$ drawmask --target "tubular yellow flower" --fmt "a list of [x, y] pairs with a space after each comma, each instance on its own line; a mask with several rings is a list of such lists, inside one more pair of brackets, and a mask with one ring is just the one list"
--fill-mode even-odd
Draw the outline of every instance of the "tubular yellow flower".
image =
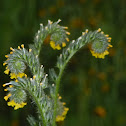
[[18, 82], [17, 78], [15, 81], [16, 82]]
[[65, 47], [66, 45], [66, 43], [64, 42], [62, 42], [62, 47]]
[[7, 99], [12, 95], [10, 93], [6, 96], [4, 96], [5, 101], [9, 100]]
[[34, 79], [37, 77], [34, 75], [33, 78]]
[[109, 37], [108, 33], [107, 35], [106, 33], [105, 37]]
[[3, 72], [6, 74], [9, 74], [9, 69], [7, 69]]
[[59, 44], [58, 44], [54, 47], [58, 50], [62, 49], [61, 48]]
[[7, 84], [3, 84], [3, 87], [7, 86], [5, 85]]
[[23, 75], [27, 78], [27, 74]]
[[50, 41], [50, 45], [55, 51], [55, 49], [60, 50], [61, 48], [59, 44], [57, 44], [56, 46], [54, 41]]
[[4, 56], [7, 58], [9, 58], [9, 56], [7, 55]]
[[4, 66], [8, 63], [4, 62], [3, 65]]
[[54, 50], [55, 48], [55, 42], [54, 41], [50, 41], [50, 45]]
[[56, 116], [56, 122], [59, 122], [64, 120], [69, 109], [70, 108], [66, 108], [65, 106], [64, 110], [61, 115]]
[[70, 35], [70, 32], [66, 32], [67, 35]]
[[11, 54], [13, 54], [12, 50], [10, 53]]
[[16, 79], [17, 77], [18, 76], [14, 73], [10, 73], [10, 78], [12, 79]]
[[15, 51], [11, 46], [10, 49], [11, 51]]
[[12, 86], [14, 85], [9, 85], [10, 88], [14, 87]]
[[56, 122], [59, 122], [64, 120], [65, 118], [65, 117], [58, 115], [56, 118]]
[[64, 29], [68, 29], [68, 27], [63, 27]]
[[8, 91], [8, 89], [4, 89], [4, 91]]
[[21, 50], [20, 46], [18, 46], [18, 49]]
[[24, 48], [24, 44], [22, 44], [21, 47]]

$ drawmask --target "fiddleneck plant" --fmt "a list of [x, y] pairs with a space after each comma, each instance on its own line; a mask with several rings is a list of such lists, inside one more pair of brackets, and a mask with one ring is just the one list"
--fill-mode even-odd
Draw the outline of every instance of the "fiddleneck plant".
[[[6, 69], [4, 72], [5, 74], [9, 74], [12, 80], [8, 83], [3, 84], [3, 87], [7, 87], [3, 90], [8, 92], [4, 98], [7, 102], [8, 106], [12, 106], [16, 110], [24, 107], [27, 103], [27, 97], [29, 96], [36, 105], [38, 114], [38, 119], [36, 120], [33, 116], [28, 116], [28, 120], [31, 126], [56, 126], [56, 122], [63, 121], [65, 118], [69, 108], [65, 107], [66, 102], [61, 102], [62, 97], [59, 94], [60, 81], [65, 68], [68, 63], [74, 54], [78, 51], [83, 47], [88, 44], [90, 51], [95, 58], [100, 58], [104, 59], [105, 55], [109, 55], [108, 49], [113, 46], [110, 43], [112, 38], [108, 36], [110, 35], [105, 35], [100, 28], [97, 30], [88, 32], [88, 29], [85, 30], [79, 38], [70, 42], [69, 41], [68, 35], [71, 34], [65, 30], [69, 27], [64, 27], [59, 25], [60, 19], [58, 21], [53, 23], [52, 21], [48, 20], [48, 24], [44, 27], [43, 24], [40, 24], [40, 30], [36, 34], [34, 40], [34, 44], [29, 45], [29, 50], [26, 49], [23, 44], [16, 49], [10, 47], [11, 53], [4, 56], [8, 59], [3, 63], [4, 67], [6, 64]], [[49, 35], [50, 45], [54, 50], [60, 50], [63, 48], [62, 52], [57, 59], [56, 66], [59, 70], [58, 74], [55, 70], [55, 68], [49, 69], [49, 74], [45, 74], [43, 65], [40, 64], [39, 57], [41, 47], [44, 41]], [[27, 74], [26, 68], [30, 69], [30, 74]], [[44, 90], [48, 88], [50, 93], [48, 93]]]

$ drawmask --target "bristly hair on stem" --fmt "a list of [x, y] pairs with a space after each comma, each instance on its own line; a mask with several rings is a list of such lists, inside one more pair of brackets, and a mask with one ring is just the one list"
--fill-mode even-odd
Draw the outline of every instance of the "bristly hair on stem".
[[[67, 27], [60, 26], [59, 23], [61, 20], [59, 19], [58, 21], [53, 23], [52, 21], [48, 20], [48, 22], [46, 26], [42, 24], [40, 24], [40, 28], [36, 34], [34, 39], [34, 43], [30, 45], [28, 50], [24, 47], [24, 43], [16, 49], [11, 48], [10, 46], [11, 53], [4, 56], [8, 59], [4, 61], [3, 66], [7, 65], [6, 66], [4, 73], [10, 75], [11, 82], [4, 84], [3, 83], [3, 87], [7, 87], [3, 90], [9, 93], [3, 98], [8, 102], [8, 106], [13, 106], [15, 111], [16, 110], [20, 108], [23, 108], [26, 104], [27, 106], [27, 98], [30, 94], [32, 100], [36, 105], [37, 110], [38, 114], [38, 120], [35, 119], [31, 116], [28, 117], [28, 122], [29, 120], [31, 126], [38, 126], [36, 125], [45, 126], [56, 126], [56, 122], [62, 121], [64, 120], [69, 109], [69, 108], [65, 107], [65, 103], [61, 101], [61, 97], [62, 98], [59, 94], [60, 82], [64, 71], [68, 63], [74, 54], [80, 50], [83, 46], [88, 45], [90, 50], [92, 54], [96, 58], [100, 58], [104, 59], [106, 54], [107, 56], [109, 53], [108, 49], [113, 46], [109, 43], [111, 42], [111, 37], [108, 36], [110, 35], [104, 35], [100, 28], [97, 30], [92, 32], [87, 29], [86, 29], [84, 33], [83, 31], [81, 36], [75, 40], [69, 41], [68, 35], [70, 35], [70, 34], [67, 30], [66, 32]], [[57, 59], [56, 67], [60, 70], [57, 74], [55, 71], [55, 67], [49, 70], [49, 75], [44, 72], [44, 67], [40, 64], [39, 60], [39, 56], [42, 44], [47, 37], [49, 38], [51, 48], [55, 50], [60, 50], [63, 48], [62, 52], [58, 58]], [[32, 77], [29, 77], [29, 76], [25, 71], [29, 66]], [[48, 88], [49, 89], [49, 93], [48, 93], [44, 90]]]

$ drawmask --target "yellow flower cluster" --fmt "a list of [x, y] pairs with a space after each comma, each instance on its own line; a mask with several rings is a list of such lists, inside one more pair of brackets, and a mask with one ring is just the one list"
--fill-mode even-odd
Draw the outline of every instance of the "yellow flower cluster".
[[14, 110], [16, 110], [20, 108], [22, 108], [26, 105], [28, 104], [24, 102], [23, 102], [19, 104], [19, 103], [14, 102], [14, 100], [10, 100], [12, 101], [8, 102], [8, 106], [10, 106], [14, 107]]
[[17, 79], [19, 76], [21, 78], [25, 76], [26, 77], [28, 76], [24, 73], [20, 73], [16, 74], [14, 73], [10, 73], [10, 78], [13, 79]]
[[[60, 50], [61, 48], [61, 47], [58, 43], [56, 46], [54, 41], [50, 41], [50, 46], [54, 49]], [[62, 42], [62, 47], [65, 47], [66, 45], [66, 43], [64, 42]]]
[[[19, 103], [17, 103], [13, 100], [12, 100], [8, 102], [8, 106], [10, 106], [14, 107], [14, 110], [16, 110], [20, 108], [22, 108], [28, 103], [23, 102]], [[28, 76], [24, 73], [17, 73], [19, 74], [14, 73], [10, 73], [10, 77], [11, 79], [15, 79], [16, 82], [18, 82], [17, 78], [20, 77], [21, 78], [25, 76], [26, 77]], [[4, 91], [8, 91], [10, 87], [11, 89], [13, 86], [14, 85], [10, 85], [9, 84], [10, 83], [6, 83], [6, 84], [3, 84], [3, 88], [4, 87], [8, 85], [10, 86], [9, 87], [9, 88], [4, 89]], [[9, 98], [10, 97], [14, 94], [10, 93], [8, 95], [4, 96], [5, 101], [7, 101]], [[9, 56], [7, 55], [4, 56], [8, 59], [6, 60], [3, 64], [3, 66], [7, 65], [7, 62], [6, 61], [9, 60]], [[9, 70], [8, 66], [6, 66], [6, 70], [4, 72], [5, 74], [9, 74], [10, 70]], [[11, 46], [10, 49], [11, 50], [10, 54], [13, 54], [14, 50], [15, 51]], [[19, 45], [18, 48], [20, 51], [22, 46], [23, 49], [24, 47], [24, 46], [22, 43], [21, 48]]]
[[106, 50], [102, 53], [96, 53], [95, 51], [91, 50], [89, 51], [93, 54], [91, 55], [96, 57], [94, 58], [100, 58], [104, 59], [105, 55], [108, 55], [109, 54], [108, 50]]
[[[95, 52], [95, 50], [91, 49], [90, 48], [90, 52], [93, 54], [91, 55], [96, 57], [94, 58], [100, 58], [104, 59], [106, 54], [107, 56], [109, 54], [108, 50], [110, 47], [114, 47], [110, 44], [108, 44], [108, 48], [107, 46], [106, 50], [101, 53]], [[104, 36], [107, 38], [107, 42], [111, 42], [111, 36], [110, 38], [108, 34]], [[101, 34], [104, 34], [103, 30], [102, 32], [100, 27], [97, 31], [97, 32], [101, 32]]]
[[56, 122], [59, 122], [64, 120], [69, 109], [69, 108], [64, 107], [64, 110], [61, 115], [56, 116]]

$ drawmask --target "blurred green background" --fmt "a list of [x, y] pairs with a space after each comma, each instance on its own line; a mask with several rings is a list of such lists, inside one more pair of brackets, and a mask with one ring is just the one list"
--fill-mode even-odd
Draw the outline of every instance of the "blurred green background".
[[[4, 74], [5, 67], [2, 66], [3, 61], [7, 59], [3, 56], [10, 52], [9, 47], [17, 48], [18, 45], [25, 44], [26, 49], [28, 46], [28, 44], [33, 43], [34, 36], [39, 28], [39, 24], [42, 23], [46, 26], [48, 18], [49, 19], [56, 22], [59, 18], [63, 21], [59, 25], [69, 26], [70, 40], [78, 38], [85, 29], [94, 30], [101, 28], [105, 33], [109, 34], [112, 38], [112, 42], [113, 48], [109, 49], [110, 55], [105, 57], [105, 59], [95, 59], [91, 54], [87, 47], [82, 48], [72, 59], [64, 73], [64, 75], [62, 78], [60, 90], [60, 94], [63, 98], [62, 101], [67, 102], [66, 106], [70, 109], [64, 122], [61, 122], [57, 125], [62, 126], [113, 126], [126, 126], [126, 57], [126, 0], [59, 0], [1, 0], [0, 3], [0, 58], [1, 56], [0, 65], [0, 81], [1, 84], [0, 89], [0, 126], [28, 126], [26, 118], [28, 114], [36, 115], [36, 110], [34, 105], [29, 101], [27, 106], [22, 109], [15, 111], [10, 107], [7, 106], [7, 102], [5, 102], [3, 98], [6, 94], [3, 90], [2, 84], [9, 82], [9, 77]], [[45, 41], [40, 55], [41, 63], [45, 65], [45, 70], [48, 74], [48, 68], [51, 68], [55, 66], [57, 55], [61, 54], [59, 51], [55, 51], [49, 46], [48, 41]]]

